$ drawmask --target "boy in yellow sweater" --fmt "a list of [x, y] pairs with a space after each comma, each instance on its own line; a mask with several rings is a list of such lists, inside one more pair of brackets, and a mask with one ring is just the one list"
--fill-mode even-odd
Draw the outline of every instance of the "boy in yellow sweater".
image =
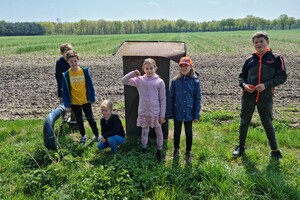
[[99, 134], [96, 122], [93, 115], [91, 104], [95, 102], [95, 92], [92, 79], [87, 68], [79, 66], [79, 57], [76, 51], [71, 50], [67, 52], [66, 57], [67, 61], [71, 67], [71, 68], [64, 73], [63, 74], [62, 88], [63, 92], [62, 91], [63, 102], [66, 108], [67, 112], [71, 110], [75, 113], [75, 116], [77, 121], [77, 125], [81, 135], [80, 144], [85, 144], [86, 140], [86, 135], [82, 115], [82, 111], [84, 112], [87, 119], [97, 140], [99, 139]]

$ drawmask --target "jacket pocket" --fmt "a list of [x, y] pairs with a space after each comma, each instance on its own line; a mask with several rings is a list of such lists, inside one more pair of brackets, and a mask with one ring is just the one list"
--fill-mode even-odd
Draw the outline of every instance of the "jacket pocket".
[[174, 104], [173, 106], [174, 110], [173, 108], [174, 112], [174, 117], [177, 116], [175, 117], [181, 116], [181, 106], [178, 104]]
[[186, 110], [186, 116], [187, 120], [191, 120], [195, 117], [193, 116], [194, 110], [192, 105], [187, 105]]

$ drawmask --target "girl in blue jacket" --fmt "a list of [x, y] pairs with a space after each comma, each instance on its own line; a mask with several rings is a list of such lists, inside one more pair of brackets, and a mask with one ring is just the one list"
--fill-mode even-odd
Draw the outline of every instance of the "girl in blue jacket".
[[198, 122], [200, 118], [201, 98], [200, 80], [199, 80], [198, 76], [194, 70], [193, 65], [191, 58], [187, 57], [181, 57], [179, 64], [179, 74], [172, 79], [171, 86], [169, 96], [169, 102], [168, 106], [169, 110], [169, 118], [174, 120], [174, 158], [178, 158], [180, 154], [180, 145], [180, 138], [182, 123], [184, 123], [186, 138], [186, 162], [189, 163], [191, 162], [191, 151], [193, 135], [192, 130], [192, 122]]

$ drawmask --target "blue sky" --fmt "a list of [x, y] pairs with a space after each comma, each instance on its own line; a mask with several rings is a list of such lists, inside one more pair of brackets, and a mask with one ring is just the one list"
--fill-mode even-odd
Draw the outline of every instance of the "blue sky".
[[56, 21], [58, 17], [63, 22], [75, 22], [81, 19], [94, 20], [102, 19], [109, 20], [117, 20], [154, 19], [167, 19], [172, 20], [183, 19], [200, 22], [204, 21], [219, 20], [227, 18], [243, 18], [247, 15], [253, 15], [257, 17], [261, 17], [267, 19], [274, 19], [283, 14], [300, 19], [300, 5], [299, 0], [208, 0], [204, 1], [200, 0], [46, 0], [1, 0], [0, 7], [0, 20], [4, 20], [8, 22]]

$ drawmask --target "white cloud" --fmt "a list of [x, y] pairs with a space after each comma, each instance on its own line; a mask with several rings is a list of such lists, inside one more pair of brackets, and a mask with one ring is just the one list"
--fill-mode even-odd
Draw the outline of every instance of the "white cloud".
[[148, 5], [154, 7], [159, 7], [159, 4], [153, 1], [149, 2], [148, 1]]

